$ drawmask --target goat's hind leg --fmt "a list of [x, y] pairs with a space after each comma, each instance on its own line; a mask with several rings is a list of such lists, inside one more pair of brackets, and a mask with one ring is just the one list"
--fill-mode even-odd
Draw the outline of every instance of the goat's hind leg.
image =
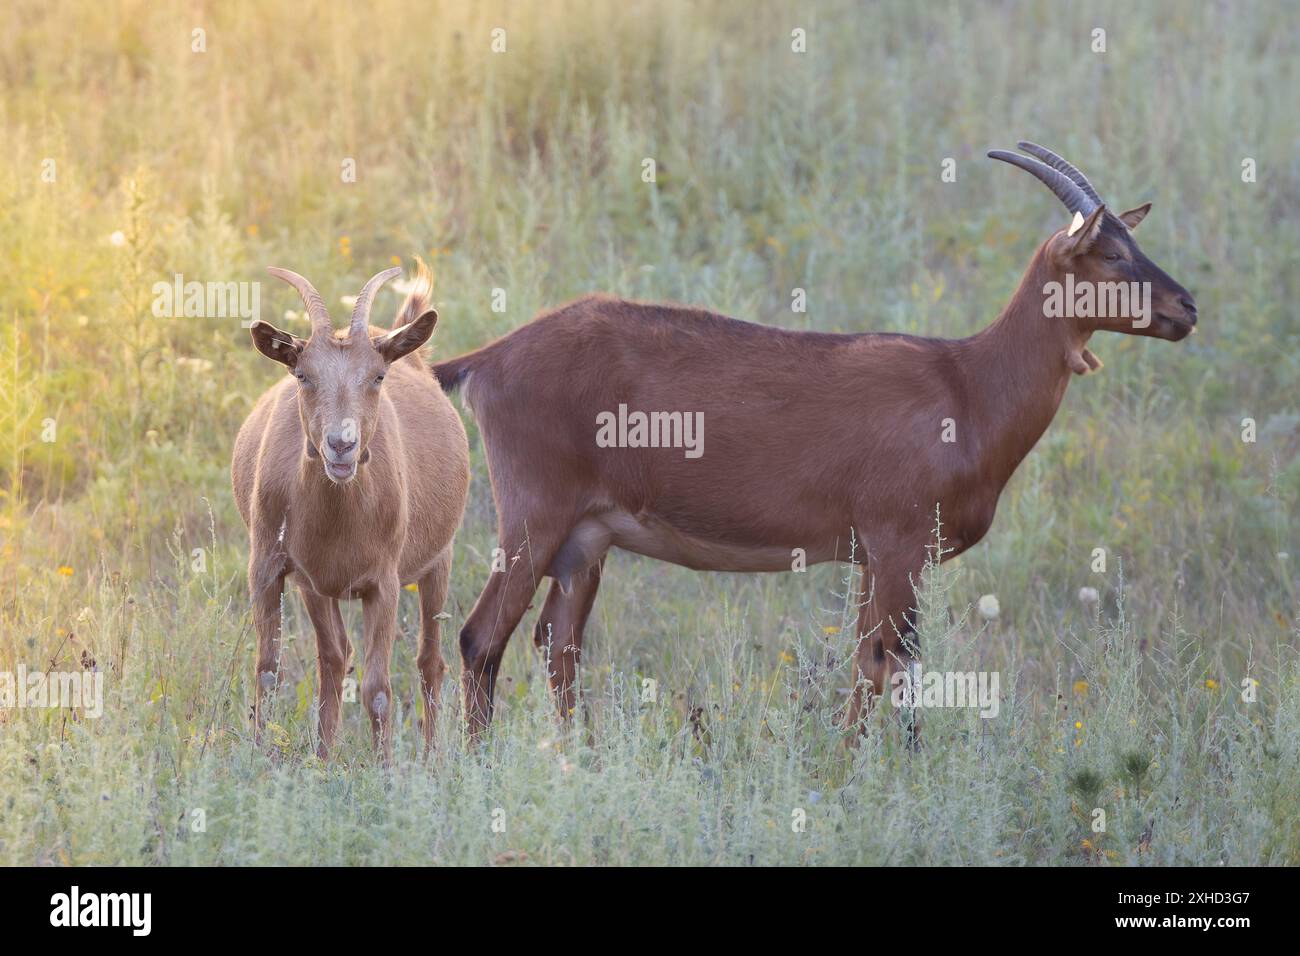
[[351, 657], [351, 648], [337, 600], [319, 594], [305, 584], [301, 584], [299, 589], [316, 634], [319, 678], [318, 756], [327, 760], [334, 742], [339, 724], [344, 681]]
[[579, 672], [585, 627], [593, 606], [602, 576], [604, 560], [603, 554], [596, 563], [569, 576], [569, 592], [565, 593], [559, 580], [553, 580], [541, 613], [534, 628], [534, 643], [542, 653], [548, 672], [551, 688], [561, 721], [567, 725], [572, 721], [580, 694]]
[[477, 740], [490, 724], [497, 673], [506, 645], [525, 612], [562, 539], [564, 523], [557, 532], [554, 525], [530, 526], [521, 521], [502, 521], [499, 545], [506, 554], [506, 569], [493, 571], [459, 635], [462, 663], [462, 683], [465, 717], [471, 740]]
[[439, 617], [443, 610], [448, 592], [452, 552], [450, 542], [436, 559], [432, 568], [418, 583], [420, 606], [420, 644], [417, 661], [420, 673], [423, 716], [423, 737], [426, 755], [432, 750], [437, 716], [440, 709], [442, 684], [446, 669], [441, 650], [441, 621]]

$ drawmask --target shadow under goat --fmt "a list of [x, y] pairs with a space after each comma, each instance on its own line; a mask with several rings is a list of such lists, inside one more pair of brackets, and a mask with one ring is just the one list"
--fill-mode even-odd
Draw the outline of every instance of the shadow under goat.
[[376, 747], [391, 761], [393, 697], [389, 674], [401, 585], [418, 583], [421, 633], [418, 658], [424, 711], [423, 732], [426, 753], [432, 742], [445, 666], [440, 649], [440, 616], [448, 592], [453, 538], [465, 509], [469, 476], [467, 439], [461, 419], [416, 351], [432, 334], [438, 315], [429, 305], [431, 278], [423, 263], [390, 331], [368, 325], [374, 293], [402, 271], [395, 267], [370, 278], [357, 298], [348, 329], [335, 331], [320, 295], [304, 277], [283, 269], [268, 270], [298, 290], [312, 324], [307, 341], [260, 321], [250, 327], [254, 344], [264, 355], [287, 366], [292, 375], [265, 392], [237, 434], [232, 461], [233, 491], [250, 536], [249, 587], [258, 642], [254, 723], [259, 744], [266, 717], [266, 699], [278, 683], [281, 641], [281, 596], [286, 580], [297, 584], [316, 633], [319, 670], [319, 754], [326, 758], [334, 741], [351, 648], [337, 602], [357, 598], [362, 600], [365, 637], [362, 701], [370, 718]]

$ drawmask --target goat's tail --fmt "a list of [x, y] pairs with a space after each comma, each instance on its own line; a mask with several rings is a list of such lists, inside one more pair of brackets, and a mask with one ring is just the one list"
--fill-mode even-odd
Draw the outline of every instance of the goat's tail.
[[432, 364], [430, 368], [439, 382], [444, 392], [450, 393], [462, 384], [471, 371], [482, 350], [468, 353], [456, 358]]
[[397, 312], [392, 328], [396, 329], [416, 320], [430, 308], [433, 285], [432, 275], [427, 265], [420, 257], [415, 256], [416, 272], [407, 295]]
[[[430, 308], [433, 283], [431, 271], [421, 257], [415, 256], [417, 270], [406, 298], [398, 310], [393, 327], [395, 329], [415, 320]], [[470, 370], [470, 362], [479, 353], [473, 352], [451, 360], [430, 365], [430, 369], [438, 380], [444, 392], [452, 392], [461, 384]]]

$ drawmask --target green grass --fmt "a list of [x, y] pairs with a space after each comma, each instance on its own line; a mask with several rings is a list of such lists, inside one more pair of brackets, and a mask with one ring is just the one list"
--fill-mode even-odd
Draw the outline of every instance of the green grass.
[[[803, 863], [1300, 864], [1300, 672], [1295, 520], [1300, 481], [1297, 138], [1297, 10], [1282, 1], [1198, 9], [1175, 3], [938, 5], [570, 3], [229, 4], [195, 14], [140, 4], [11, 3], [0, 38], [0, 472], [0, 670], [78, 668], [84, 653], [107, 676], [104, 716], [0, 709], [0, 863]], [[589, 290], [688, 302], [759, 322], [825, 330], [969, 335], [997, 315], [1037, 243], [1064, 221], [1047, 191], [982, 155], [1026, 137], [1064, 151], [1119, 208], [1155, 201], [1138, 235], [1147, 253], [1197, 295], [1202, 332], [1181, 345], [1109, 335], [1092, 340], [1106, 370], [1073, 383], [1057, 420], [1009, 485], [986, 541], [930, 578], [922, 604], [925, 665], [1001, 671], [1004, 701], [997, 719], [931, 710], [918, 753], [884, 711], [852, 752], [833, 723], [847, 683], [846, 569], [824, 566], [803, 575], [704, 575], [615, 552], [589, 628], [584, 679], [593, 740], [562, 737], [551, 717], [528, 616], [507, 653], [497, 718], [484, 752], [466, 752], [452, 683], [435, 761], [419, 759], [415, 718], [414, 595], [404, 594], [394, 672], [403, 707], [394, 769], [376, 767], [360, 705], [346, 704], [338, 759], [323, 767], [311, 753], [314, 640], [297, 598], [286, 600], [285, 685], [275, 703], [273, 747], [255, 751], [247, 734], [253, 655], [243, 571], [248, 545], [228, 488], [230, 442], [256, 396], [278, 378], [233, 319], [154, 319], [150, 286], [179, 272], [198, 281], [258, 281], [272, 263], [309, 275], [332, 305], [397, 256], [425, 255], [437, 273], [435, 355], [453, 355], [518, 326], [538, 310]], [[474, 452], [471, 502], [457, 546], [445, 655], [459, 673], [454, 637], [485, 578], [495, 521], [478, 434], [467, 420]], [[291, 290], [264, 282], [263, 317], [302, 331]], [[985, 623], [970, 608], [986, 592], [999, 596], [1001, 616]], [[808, 53], [789, 52], [793, 27], [808, 30]], [[1101, 591], [1097, 614], [1076, 598], [1081, 586]], [[807, 289], [808, 313], [790, 312], [792, 288]], [[943, 158], [957, 159], [957, 183], [940, 182]], [[1258, 182], [1241, 182], [1242, 158], [1257, 161]], [[1107, 53], [1089, 50], [1096, 26], [1107, 29]], [[657, 183], [641, 182], [643, 158], [657, 160]], [[507, 28], [506, 53], [489, 50], [496, 26]], [[1107, 572], [1090, 570], [1095, 547], [1107, 548]], [[1258, 423], [1258, 442], [1241, 441], [1244, 417]], [[506, 289], [507, 311], [491, 312], [492, 289]], [[206, 30], [206, 53], [190, 52], [194, 28]], [[340, 181], [344, 159], [356, 159], [357, 182]], [[1106, 833], [1091, 831], [1093, 808], [1106, 811]]]

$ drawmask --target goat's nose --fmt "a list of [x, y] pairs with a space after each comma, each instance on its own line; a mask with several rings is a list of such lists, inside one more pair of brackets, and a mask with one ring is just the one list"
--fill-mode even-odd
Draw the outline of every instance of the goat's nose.
[[327, 437], [327, 443], [331, 451], [338, 457], [344, 456], [351, 452], [356, 447], [357, 443], [355, 440], [348, 440], [339, 435], [331, 435]]
[[1192, 324], [1196, 324], [1197, 314], [1197, 307], [1193, 299], [1188, 296], [1184, 296], [1179, 299], [1180, 304], [1184, 310]]

